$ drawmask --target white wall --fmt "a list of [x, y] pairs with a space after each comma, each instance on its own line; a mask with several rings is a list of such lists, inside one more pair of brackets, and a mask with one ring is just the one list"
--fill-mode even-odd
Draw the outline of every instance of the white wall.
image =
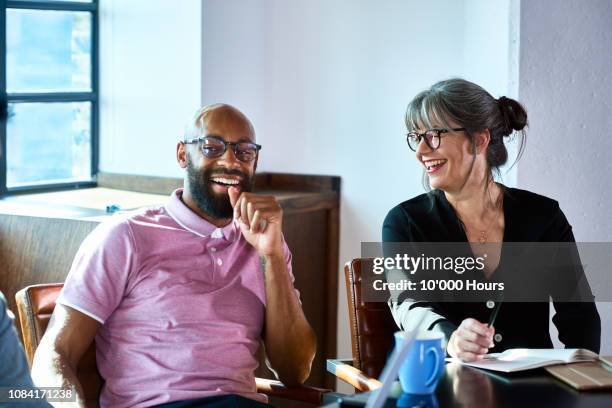
[[105, 0], [100, 2], [100, 166], [100, 171], [161, 176], [182, 176], [174, 155], [176, 142], [181, 138], [187, 121], [201, 103], [202, 81], [201, 2], [197, 0], [181, 0], [181, 7], [175, 7], [164, 1], [138, 0]]
[[[612, 128], [612, 28], [612, 3], [608, 0], [567, 0], [555, 2], [554, 7], [547, 1], [523, 1], [521, 7], [520, 97], [527, 109], [530, 121], [527, 149], [518, 167], [518, 186], [557, 199], [571, 224], [577, 241], [588, 242], [612, 242], [612, 221], [609, 204], [612, 199], [612, 139], [610, 135]], [[599, 303], [598, 307], [602, 318], [602, 354], [612, 354], [612, 303]]]
[[201, 101], [202, 105], [222, 102], [234, 105], [243, 111], [252, 121], [258, 135], [262, 133], [260, 127], [260, 121], [265, 109], [265, 93], [266, 87], [265, 78], [266, 40], [265, 35], [266, 3], [259, 0], [206, 0], [203, 4], [201, 13], [202, 23], [202, 44]]
[[[493, 1], [467, 0], [464, 5], [463, 71], [463, 77], [476, 83], [492, 93], [494, 97], [505, 96], [518, 99], [519, 50], [520, 22], [520, 0]], [[509, 162], [501, 168], [501, 182], [510, 187], [516, 186], [516, 170], [515, 159], [518, 152], [517, 143], [507, 143]]]

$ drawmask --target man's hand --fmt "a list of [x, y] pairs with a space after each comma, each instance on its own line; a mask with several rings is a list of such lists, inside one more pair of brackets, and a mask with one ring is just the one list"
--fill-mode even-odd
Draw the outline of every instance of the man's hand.
[[231, 204], [234, 209], [234, 217], [238, 222], [242, 233], [247, 241], [256, 249], [260, 256], [264, 256], [283, 255], [282, 242], [282, 218], [283, 214], [282, 209], [274, 196], [267, 196], [250, 193], [240, 193], [236, 187], [229, 187], [228, 192]]
[[463, 361], [468, 362], [482, 359], [484, 355], [488, 353], [488, 349], [494, 346], [493, 341], [493, 336], [495, 331], [493, 327], [489, 327], [485, 324], [471, 318], [462, 321], [459, 327], [452, 334], [449, 340], [447, 348], [448, 354]]
[[293, 286], [284, 253], [282, 237], [282, 210], [275, 197], [246, 193], [241, 194], [237, 188], [229, 187], [228, 192], [234, 211], [234, 218], [239, 223], [241, 231], [247, 241], [253, 246], [260, 256], [264, 270], [266, 298], [266, 309], [264, 330], [262, 334], [268, 359], [276, 375], [285, 385], [294, 386], [301, 384], [308, 378], [316, 351], [316, 337], [303, 312]]

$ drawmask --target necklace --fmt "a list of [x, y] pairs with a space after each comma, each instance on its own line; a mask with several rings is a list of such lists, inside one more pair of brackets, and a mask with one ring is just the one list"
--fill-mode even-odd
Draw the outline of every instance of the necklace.
[[492, 221], [491, 221], [487, 227], [487, 229], [485, 230], [480, 231], [480, 233], [479, 240], [480, 244], [485, 244], [487, 241], [487, 233], [496, 217], [493, 217]]
[[[481, 244], [485, 244], [487, 241], [487, 235], [494, 221], [496, 220], [497, 216], [494, 216], [485, 229], [486, 230], [480, 230], [479, 233], [478, 242]], [[466, 234], [467, 236], [468, 230], [466, 226], [466, 223], [459, 217], [460, 220]], [[468, 240], [469, 242], [469, 237]]]
[[[481, 244], [481, 245], [487, 243], [488, 234], [493, 224], [498, 217], [495, 213], [494, 215], [484, 230], [480, 230], [478, 235], [477, 242]], [[494, 213], [497, 209], [501, 209], [502, 215], [505, 219], [504, 211], [503, 194], [503, 190], [501, 190], [496, 200], [491, 200], [496, 203], [491, 207], [494, 208]], [[465, 222], [463, 220], [459, 215], [459, 212], [454, 208], [457, 218], [458, 218], [468, 240], [469, 241], [468, 233], [468, 229]], [[488, 196], [492, 199], [491, 195]]]

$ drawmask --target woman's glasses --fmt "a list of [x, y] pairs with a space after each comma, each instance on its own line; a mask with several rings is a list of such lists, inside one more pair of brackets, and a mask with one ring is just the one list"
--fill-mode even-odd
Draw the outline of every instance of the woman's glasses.
[[423, 133], [413, 132], [409, 132], [407, 135], [407, 143], [409, 147], [412, 151], [416, 151], [421, 140], [424, 140], [426, 144], [431, 150], [435, 150], [439, 148], [440, 144], [441, 135], [445, 133], [461, 131], [466, 131], [466, 128], [452, 128], [450, 129], [432, 129], [428, 130]]

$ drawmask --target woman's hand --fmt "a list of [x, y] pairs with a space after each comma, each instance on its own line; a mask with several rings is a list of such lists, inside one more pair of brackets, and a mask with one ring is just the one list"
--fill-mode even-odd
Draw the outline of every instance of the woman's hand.
[[495, 331], [493, 327], [489, 327], [485, 324], [471, 318], [462, 321], [459, 327], [452, 333], [447, 346], [447, 352], [452, 357], [458, 358], [463, 361], [468, 362], [482, 359], [485, 354], [487, 354], [489, 348], [494, 347], [493, 336]]

